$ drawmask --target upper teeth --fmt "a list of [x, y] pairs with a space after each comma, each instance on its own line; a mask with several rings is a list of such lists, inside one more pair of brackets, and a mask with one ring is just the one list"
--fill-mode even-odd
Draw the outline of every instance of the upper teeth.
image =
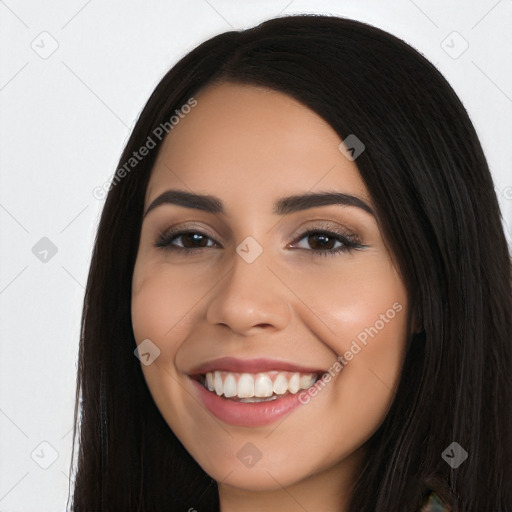
[[206, 373], [206, 386], [210, 391], [214, 391], [219, 396], [223, 395], [227, 398], [236, 396], [240, 398], [261, 397], [270, 397], [274, 394], [278, 395], [282, 395], [288, 392], [295, 394], [301, 389], [306, 389], [312, 386], [316, 380], [316, 374], [309, 373], [305, 374], [295, 372], [273, 371], [254, 374], [244, 373], [236, 373], [220, 371], [215, 371]]

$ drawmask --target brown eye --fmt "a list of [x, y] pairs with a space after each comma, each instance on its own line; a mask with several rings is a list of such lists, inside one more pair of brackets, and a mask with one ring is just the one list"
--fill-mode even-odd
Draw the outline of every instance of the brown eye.
[[[321, 255], [325, 256], [330, 255], [334, 255], [345, 252], [348, 252], [354, 249], [366, 247], [358, 242], [357, 241], [355, 235], [342, 234], [324, 230], [316, 229], [303, 233], [298, 240], [299, 242], [305, 239], [307, 247], [297, 247], [300, 250], [311, 248], [311, 252], [316, 255]], [[340, 244], [336, 248], [336, 243]], [[291, 247], [296, 247], [295, 245]]]
[[[171, 250], [191, 250], [212, 247], [207, 245], [207, 241], [212, 239], [202, 232], [190, 231], [176, 231], [165, 233], [159, 237], [158, 241], [155, 243], [155, 247], [165, 248]], [[174, 241], [181, 239], [181, 245], [176, 245]]]
[[338, 240], [336, 238], [329, 235], [323, 234], [314, 233], [307, 236], [308, 244], [314, 249], [322, 249], [333, 250], [334, 246]]

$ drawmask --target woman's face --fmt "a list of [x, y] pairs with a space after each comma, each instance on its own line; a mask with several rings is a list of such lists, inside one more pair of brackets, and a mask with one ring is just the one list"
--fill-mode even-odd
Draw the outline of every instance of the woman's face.
[[[406, 291], [374, 217], [372, 201], [355, 165], [338, 147], [342, 140], [322, 118], [287, 95], [263, 88], [226, 83], [205, 88], [196, 98], [197, 103], [167, 135], [154, 166], [146, 195], [144, 219], [133, 277], [132, 318], [135, 340], [143, 353], [141, 367], [153, 399], [171, 429], [206, 472], [222, 485], [248, 490], [270, 490], [326, 475], [349, 480], [362, 460], [364, 444], [383, 422], [398, 384], [406, 341], [408, 308]], [[173, 190], [191, 195], [185, 197], [164, 193]], [[191, 198], [194, 194], [208, 196], [209, 200]], [[322, 198], [319, 193], [338, 194]], [[326, 376], [310, 384], [324, 372]]]

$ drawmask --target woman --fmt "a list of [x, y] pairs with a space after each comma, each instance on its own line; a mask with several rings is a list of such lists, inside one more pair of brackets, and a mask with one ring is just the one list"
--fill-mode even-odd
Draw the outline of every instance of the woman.
[[475, 131], [460, 101], [436, 68], [404, 42], [367, 24], [328, 16], [300, 16], [273, 19], [249, 30], [221, 34], [200, 45], [175, 65], [159, 83], [137, 121], [109, 190], [96, 239], [83, 310], [77, 397], [81, 404], [79, 457], [72, 510], [231, 510], [448, 511], [512, 511], [512, 370], [510, 261], [490, 173]]

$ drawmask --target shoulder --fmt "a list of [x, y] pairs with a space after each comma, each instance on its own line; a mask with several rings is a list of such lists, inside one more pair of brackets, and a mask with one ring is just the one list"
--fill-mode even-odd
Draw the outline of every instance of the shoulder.
[[420, 512], [450, 512], [450, 508], [442, 502], [435, 492], [431, 492], [426, 498]]

